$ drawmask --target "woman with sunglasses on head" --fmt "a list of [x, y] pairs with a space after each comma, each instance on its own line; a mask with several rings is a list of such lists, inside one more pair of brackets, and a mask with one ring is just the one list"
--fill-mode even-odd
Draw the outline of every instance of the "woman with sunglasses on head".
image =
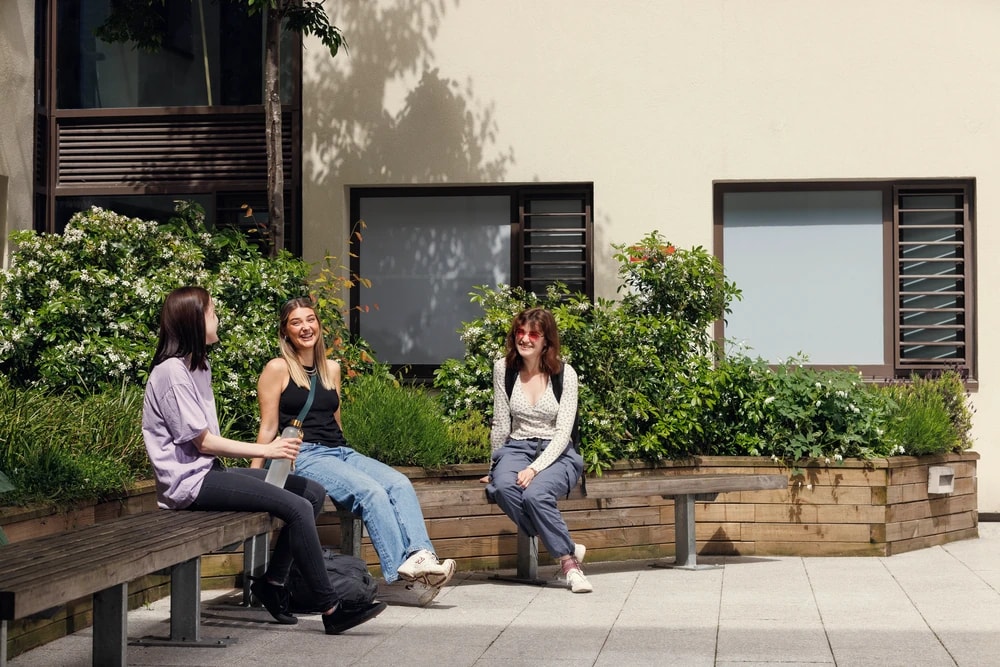
[[[594, 590], [580, 568], [586, 551], [585, 545], [574, 543], [557, 506], [557, 498], [568, 495], [583, 473], [583, 462], [571, 439], [577, 410], [578, 378], [573, 368], [561, 360], [559, 337], [555, 320], [550, 312], [542, 308], [532, 308], [521, 312], [513, 320], [506, 339], [506, 354], [494, 364], [494, 411], [491, 439], [492, 450], [490, 475], [481, 481], [488, 482], [487, 492], [520, 529], [531, 535], [540, 537], [553, 559], [558, 560], [573, 593], [586, 593]], [[561, 376], [561, 395], [557, 397], [553, 388], [553, 376]], [[507, 373], [517, 373], [511, 388]]]
[[[341, 418], [341, 368], [338, 362], [327, 358], [320, 322], [311, 299], [303, 297], [288, 301], [280, 310], [279, 341], [281, 357], [272, 359], [265, 367], [257, 384], [261, 421], [257, 442], [266, 443], [302, 413], [303, 443], [295, 461], [295, 473], [319, 482], [335, 502], [362, 517], [380, 560], [382, 573], [387, 585], [401, 579], [415, 583], [408, 588], [414, 595], [398, 594], [400, 600], [424, 605], [429, 603], [452, 577], [456, 568], [455, 560], [439, 561], [433, 550], [416, 494], [408, 478], [390, 466], [357, 452], [349, 446], [343, 432]], [[253, 467], [263, 466], [263, 457], [252, 462]], [[313, 385], [313, 403], [305, 409]], [[390, 601], [398, 592], [386, 589]]]
[[284, 490], [264, 482], [264, 471], [225, 467], [218, 458], [262, 456], [271, 459], [294, 459], [302, 442], [296, 438], [276, 438], [263, 445], [236, 441], [221, 437], [212, 386], [207, 347], [218, 342], [218, 320], [213, 302], [206, 289], [190, 286], [174, 290], [166, 297], [161, 314], [158, 342], [144, 396], [142, 427], [144, 442], [155, 474], [158, 504], [161, 508], [178, 510], [267, 512], [283, 521], [266, 573], [251, 584], [251, 591], [280, 624], [296, 624], [298, 619], [288, 612], [289, 598], [283, 586], [294, 560], [313, 590], [315, 608], [321, 612], [326, 634], [338, 634], [377, 616], [387, 606], [377, 601], [361, 609], [342, 609], [327, 574], [315, 523], [324, 501], [323, 487], [302, 477], [290, 476]]

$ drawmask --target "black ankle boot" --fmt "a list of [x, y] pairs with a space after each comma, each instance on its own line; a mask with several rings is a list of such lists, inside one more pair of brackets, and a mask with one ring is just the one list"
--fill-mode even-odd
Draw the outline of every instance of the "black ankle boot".
[[250, 577], [252, 582], [250, 588], [252, 594], [262, 604], [278, 623], [288, 625], [298, 624], [298, 619], [289, 612], [289, 604], [290, 600], [288, 592], [284, 587], [270, 583], [263, 577]]
[[333, 613], [322, 616], [325, 632], [331, 635], [339, 634], [365, 622], [375, 617], [387, 608], [386, 602], [374, 601], [359, 608], [346, 610], [339, 604]]

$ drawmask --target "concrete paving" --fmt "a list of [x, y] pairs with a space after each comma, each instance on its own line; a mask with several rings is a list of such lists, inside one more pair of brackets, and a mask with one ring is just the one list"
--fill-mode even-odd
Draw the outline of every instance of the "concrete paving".
[[[234, 592], [206, 591], [203, 606], [202, 639], [231, 637], [238, 641], [225, 648], [170, 648], [129, 646], [129, 665], [309, 665], [505, 667], [528, 665], [625, 667], [670, 665], [728, 667], [763, 665], [909, 666], [918, 665], [1000, 666], [1000, 523], [982, 523], [979, 538], [885, 558], [771, 557], [699, 558], [699, 564], [721, 564], [721, 568], [690, 571], [650, 567], [651, 560], [584, 565], [595, 592], [578, 596], [559, 586], [540, 587], [491, 581], [488, 573], [460, 573], [428, 608], [391, 606], [377, 619], [339, 636], [324, 636], [319, 616], [302, 616], [297, 626], [276, 626], [265, 611], [239, 607]], [[12, 659], [12, 667], [90, 665], [91, 635], [87, 629]], [[169, 598], [129, 613], [129, 637], [168, 636]], [[542, 568], [543, 574], [555, 576], [555, 568]]]

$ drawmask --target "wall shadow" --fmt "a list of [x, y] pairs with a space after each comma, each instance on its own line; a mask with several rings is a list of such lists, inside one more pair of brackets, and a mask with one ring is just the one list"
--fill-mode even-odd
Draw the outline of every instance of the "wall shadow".
[[[503, 183], [514, 160], [512, 147], [498, 147], [494, 103], [477, 100], [471, 82], [459, 82], [443, 74], [434, 61], [433, 41], [447, 12], [457, 6], [457, 0], [398, 0], [388, 8], [382, 3], [347, 3], [332, 9], [331, 21], [343, 31], [350, 49], [333, 59], [313, 48], [304, 53], [304, 83], [308, 92], [303, 98], [303, 179], [309, 189], [309, 217], [303, 224], [309, 235], [333, 244], [324, 251], [342, 259], [348, 256], [346, 242], [351, 229], [341, 229], [345, 218], [352, 229], [358, 220], [349, 219], [348, 185]], [[408, 276], [432, 276], [419, 302], [405, 304], [412, 313], [392, 318], [395, 343], [387, 343], [388, 348], [402, 349], [420, 345], [430, 322], [457, 339], [463, 306], [468, 312], [468, 295], [474, 286], [488, 281], [481, 279], [461, 285], [495, 264], [509, 264], [507, 252], [499, 238], [482, 239], [482, 247], [470, 248], [469, 243], [488, 231], [475, 233], [456, 225], [434, 224], [391, 232], [400, 237], [391, 245], [413, 249], [413, 253], [397, 259], [406, 270], [394, 274], [396, 281]], [[360, 273], [376, 285], [394, 272], [381, 266], [374, 274]], [[385, 235], [367, 222], [369, 239]], [[363, 318], [379, 318], [375, 310]], [[360, 302], [371, 304], [363, 293]]]
[[[350, 50], [334, 59], [323, 53], [306, 69], [310, 93], [304, 100], [303, 114], [311, 134], [302, 138], [307, 151], [305, 177], [320, 187], [329, 188], [344, 184], [403, 183], [466, 183], [502, 181], [513, 158], [513, 149], [492, 150], [493, 158], [486, 155], [498, 136], [493, 104], [476, 101], [471, 83], [464, 84], [442, 75], [434, 63], [432, 42], [445, 12], [458, 0], [398, 0], [391, 9], [382, 9], [374, 3], [352, 3], [331, 20], [343, 30]], [[405, 106], [395, 115], [386, 111], [387, 90], [404, 76], [418, 81], [405, 95]]]

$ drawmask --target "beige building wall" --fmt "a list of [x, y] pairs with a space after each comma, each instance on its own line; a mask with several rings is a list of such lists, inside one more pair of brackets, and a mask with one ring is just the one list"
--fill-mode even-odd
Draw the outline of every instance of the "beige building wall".
[[634, 241], [656, 229], [678, 245], [712, 247], [712, 181], [721, 180], [973, 177], [977, 178], [979, 385], [974, 401], [976, 449], [981, 453], [979, 493], [981, 512], [1000, 512], [1000, 461], [995, 450], [1000, 428], [1000, 360], [996, 343], [1000, 312], [994, 294], [1000, 284], [1000, 263], [991, 259], [1000, 238], [1000, 158], [1000, 47], [994, 33], [1000, 24], [1000, 5], [992, 0], [843, 0], [836, 2], [789, 0], [617, 0], [463, 0], [435, 14], [426, 2], [352, 0], [328, 6], [334, 23], [343, 29], [351, 50], [331, 61], [318, 43], [306, 42], [304, 206], [306, 259], [317, 260], [327, 251], [343, 258], [348, 226], [345, 187], [354, 184], [594, 181], [598, 295], [613, 296], [617, 282], [608, 244]]
[[6, 267], [9, 260], [8, 244], [10, 231], [20, 229], [30, 229], [32, 225], [33, 98], [34, 70], [34, 3], [30, 0], [4, 0], [0, 5], [0, 120], [0, 225], [0, 265]]

